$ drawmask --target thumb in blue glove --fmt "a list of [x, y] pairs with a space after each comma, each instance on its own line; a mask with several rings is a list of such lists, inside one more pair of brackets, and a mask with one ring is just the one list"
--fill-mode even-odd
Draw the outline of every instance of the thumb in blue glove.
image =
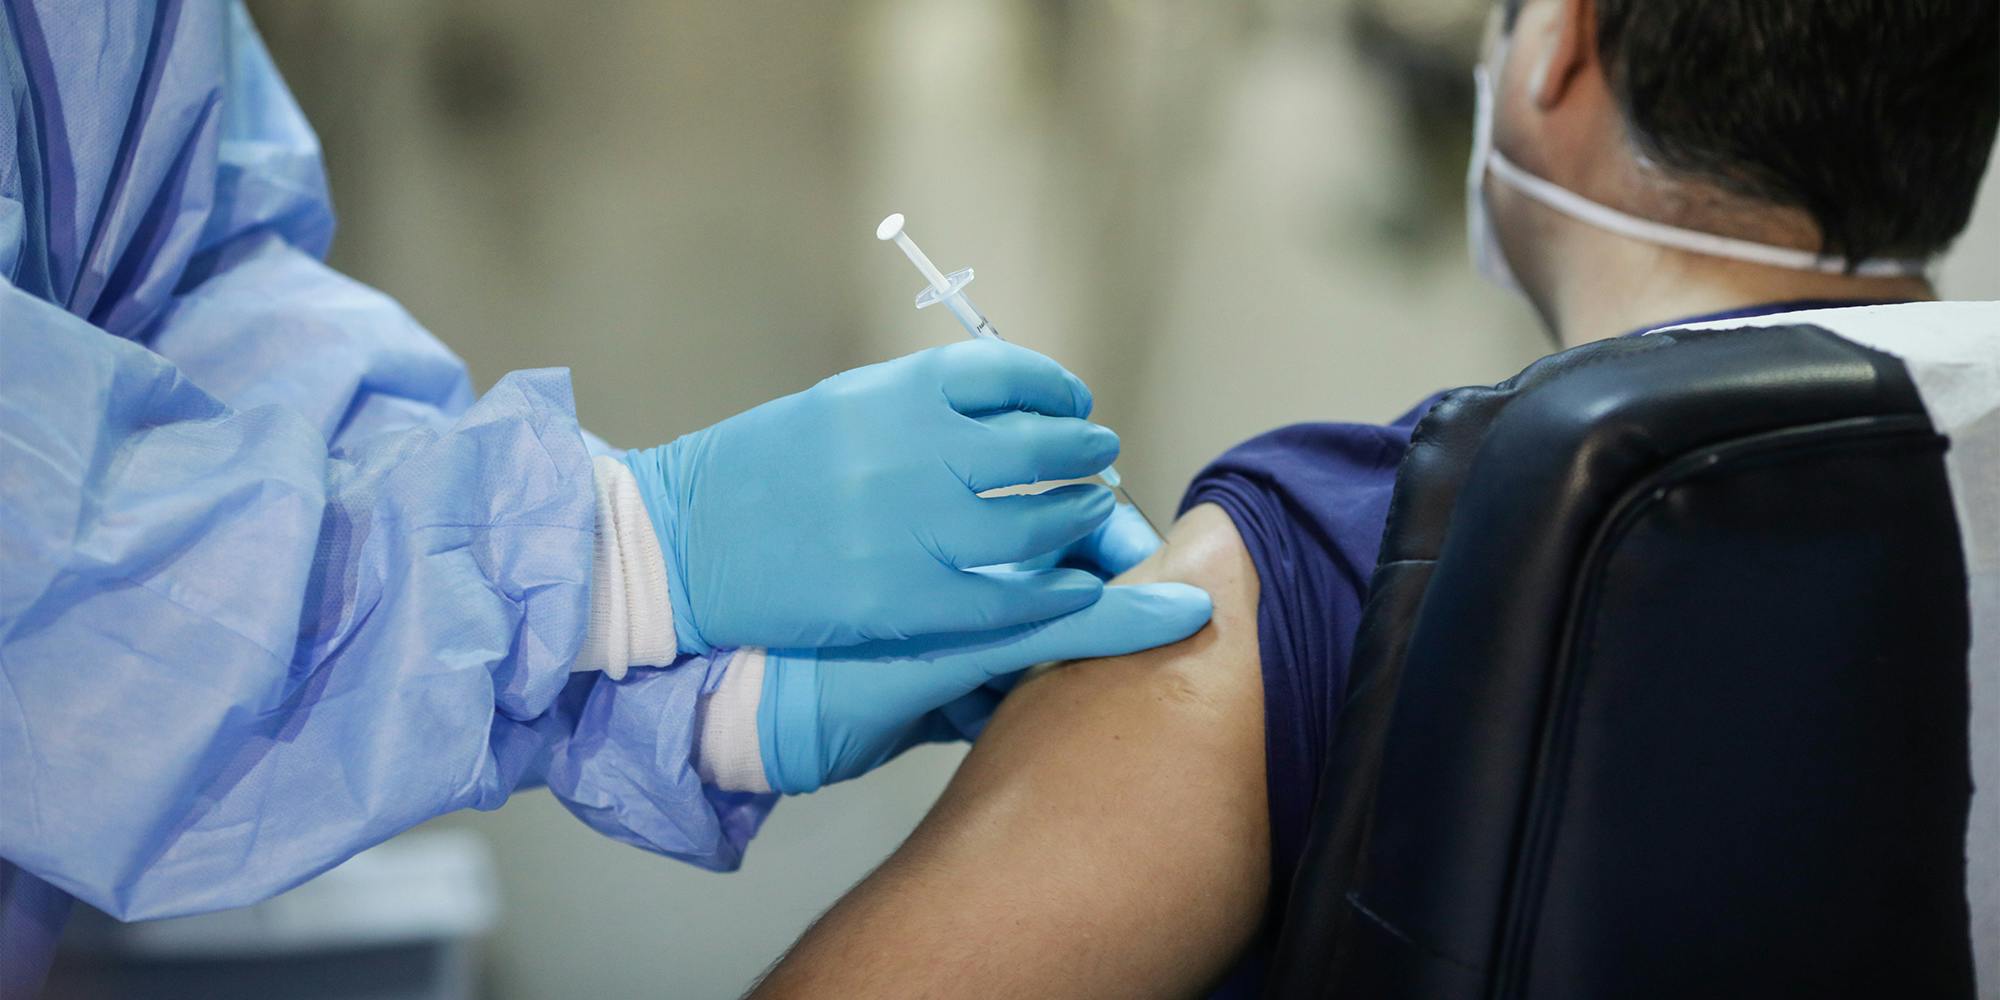
[[773, 789], [794, 795], [862, 775], [914, 745], [957, 737], [962, 726], [939, 711], [992, 680], [1046, 662], [1123, 655], [1178, 641], [1197, 632], [1208, 620], [1213, 608], [1206, 592], [1180, 583], [1107, 587], [1097, 604], [1057, 619], [985, 632], [860, 645], [837, 649], [768, 652], [757, 722], [766, 778]]

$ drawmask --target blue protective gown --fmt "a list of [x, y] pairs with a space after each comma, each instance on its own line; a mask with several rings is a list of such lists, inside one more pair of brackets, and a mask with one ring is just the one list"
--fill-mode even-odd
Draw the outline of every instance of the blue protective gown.
[[224, 0], [93, 3], [3, 0], [0, 46], [11, 101], [0, 125], [0, 861], [0, 996], [37, 977], [71, 894], [122, 919], [152, 918], [243, 905], [293, 886], [399, 831], [458, 807], [497, 808], [516, 788], [543, 782], [589, 824], [620, 839], [715, 869], [731, 868], [773, 800], [705, 789], [691, 765], [697, 697], [719, 680], [723, 664], [699, 659], [613, 681], [568, 672], [586, 627], [594, 506], [589, 438], [577, 428], [565, 371], [516, 372], [476, 398], [462, 363], [389, 299], [321, 263], [333, 226], [315, 140], [240, 7]]

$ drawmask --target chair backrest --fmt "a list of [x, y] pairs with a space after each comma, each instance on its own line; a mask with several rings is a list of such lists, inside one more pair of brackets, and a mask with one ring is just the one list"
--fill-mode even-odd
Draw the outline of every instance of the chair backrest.
[[1965, 853], [1969, 798], [1967, 573], [1938, 435], [1902, 362], [1808, 325], [1666, 334], [1598, 343], [1543, 360], [1506, 384], [1449, 394], [1421, 424], [1404, 463], [1303, 865], [1290, 891], [1269, 981], [1273, 995], [1380, 997], [1972, 996]]

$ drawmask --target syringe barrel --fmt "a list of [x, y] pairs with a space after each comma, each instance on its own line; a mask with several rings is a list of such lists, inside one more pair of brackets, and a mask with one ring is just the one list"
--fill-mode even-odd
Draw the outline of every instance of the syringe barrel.
[[[905, 232], [905, 218], [900, 214], [891, 214], [876, 229], [877, 240], [893, 240], [924, 276], [928, 287], [917, 297], [916, 305], [920, 309], [939, 301], [943, 302], [970, 335], [976, 339], [1002, 339], [997, 330], [972, 304], [962, 290], [972, 279], [972, 270], [967, 268], [948, 276], [941, 273]], [[1131, 505], [1157, 537], [1158, 529], [1137, 505], [1122, 485], [1122, 478], [1114, 467], [1108, 467], [1098, 476], [1117, 493], [1121, 503]]]
[[943, 302], [970, 335], [979, 339], [1001, 339], [992, 324], [972, 305], [961, 291], [944, 298]]

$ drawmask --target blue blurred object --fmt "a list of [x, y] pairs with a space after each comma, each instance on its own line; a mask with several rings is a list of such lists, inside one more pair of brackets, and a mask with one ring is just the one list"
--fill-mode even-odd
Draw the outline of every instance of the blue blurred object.
[[469, 830], [414, 831], [367, 850], [296, 889], [246, 907], [175, 919], [122, 923], [83, 908], [71, 920], [45, 988], [47, 997], [147, 998], [198, 997], [207, 1000], [471, 1000], [491, 994], [480, 973], [479, 946], [501, 918], [502, 904], [495, 859], [484, 840]]
[[[586, 628], [594, 507], [589, 438], [578, 429], [563, 371], [516, 372], [476, 399], [462, 364], [390, 300], [321, 264], [333, 228], [316, 142], [239, 6], [218, 0], [96, 4], [6, 0], [0, 38], [12, 107], [0, 125], [0, 624], [0, 994], [37, 980], [69, 893], [123, 919], [149, 918], [242, 905], [295, 885], [391, 835], [450, 809], [496, 807], [516, 788], [542, 781], [597, 826], [711, 869], [733, 867], [771, 800], [705, 790], [691, 767], [693, 705], [721, 667], [700, 659], [614, 684], [568, 671]], [[641, 775], [617, 765], [629, 756], [649, 763]]]
[[969, 572], [968, 568], [1013, 562], [1065, 546], [1102, 524], [1114, 506], [1111, 490], [1079, 483], [1035, 495], [980, 497], [982, 491], [1096, 474], [1117, 456], [1117, 436], [1086, 420], [1092, 401], [1082, 382], [1046, 357], [1006, 343], [960, 343], [843, 373], [656, 449], [627, 454], [666, 554], [677, 636], [685, 653], [743, 645], [815, 648], [950, 632], [981, 631], [1051, 618], [1089, 605], [1103, 589], [1097, 577], [1078, 571]]
[[1063, 618], [986, 633], [867, 644], [828, 651], [769, 651], [757, 725], [770, 786], [790, 795], [862, 775], [916, 744], [976, 737], [1000, 696], [985, 689], [988, 683], [1044, 662], [1124, 655], [1187, 638], [1208, 622], [1213, 606], [1207, 592], [1180, 583], [1108, 587], [1099, 602]]

